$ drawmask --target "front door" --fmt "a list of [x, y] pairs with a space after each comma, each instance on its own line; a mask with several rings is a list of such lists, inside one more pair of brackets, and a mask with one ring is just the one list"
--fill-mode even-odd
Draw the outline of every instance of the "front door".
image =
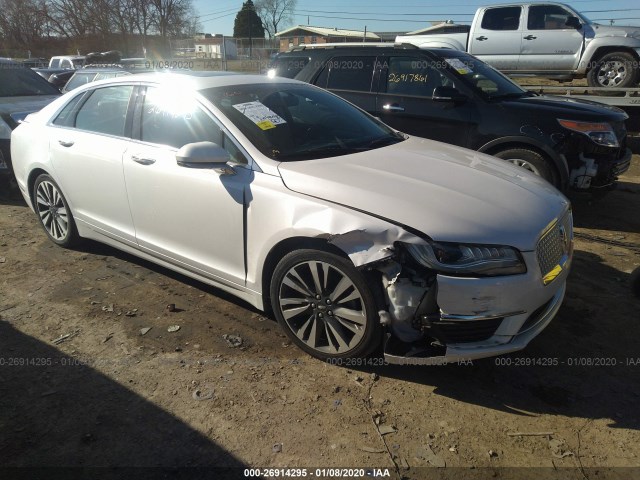
[[161, 259], [230, 285], [245, 285], [244, 215], [247, 193], [254, 174], [243, 156], [230, 145], [226, 149], [233, 155], [232, 166], [225, 174], [210, 168], [199, 168], [177, 165], [176, 150], [188, 143], [211, 141], [223, 146], [231, 141], [211, 115], [194, 100], [165, 94], [160, 89], [149, 87], [140, 99], [138, 141], [133, 142], [124, 159], [124, 171], [138, 245], [143, 249]]
[[559, 5], [532, 5], [528, 7], [527, 28], [522, 33], [522, 46], [519, 66], [519, 70], [526, 71], [538, 71], [542, 70], [559, 72], [566, 71], [571, 71], [577, 68], [582, 52], [583, 38], [583, 30], [577, 30], [566, 26], [566, 20], [574, 14]]
[[376, 115], [384, 122], [396, 129], [409, 134], [461, 146], [467, 146], [469, 136], [471, 109], [469, 102], [458, 104], [451, 102], [438, 102], [432, 100], [433, 90], [439, 86], [454, 86], [453, 80], [444, 73], [444, 66], [425, 57], [393, 56], [385, 59], [382, 63], [384, 67], [381, 73], [381, 89], [377, 98]]

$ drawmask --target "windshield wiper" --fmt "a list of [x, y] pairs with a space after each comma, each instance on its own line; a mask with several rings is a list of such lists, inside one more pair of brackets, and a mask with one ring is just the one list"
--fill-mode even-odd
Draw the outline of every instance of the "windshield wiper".
[[368, 150], [382, 147], [387, 146], [401, 142], [401, 141], [405, 139], [399, 136], [392, 135], [394, 136], [389, 136], [379, 137], [357, 148], [358, 151]]

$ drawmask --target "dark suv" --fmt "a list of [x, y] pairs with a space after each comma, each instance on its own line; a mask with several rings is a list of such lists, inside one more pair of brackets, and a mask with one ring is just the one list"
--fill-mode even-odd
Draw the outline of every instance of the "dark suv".
[[19, 63], [10, 60], [0, 59], [0, 197], [8, 195], [10, 186], [13, 182], [13, 172], [10, 157], [10, 139], [12, 130], [29, 114], [41, 109], [60, 95], [60, 91], [33, 71]]
[[525, 168], [545, 178], [560, 189], [594, 190], [612, 186], [618, 176], [630, 168], [631, 152], [626, 145], [625, 112], [617, 108], [593, 102], [563, 97], [539, 95], [525, 90], [485, 63], [466, 53], [449, 49], [419, 49], [411, 45], [383, 44], [374, 46], [333, 45], [299, 47], [279, 54], [272, 63], [268, 75], [294, 78], [330, 90], [379, 118], [392, 127], [406, 133], [457, 145], [491, 154]]

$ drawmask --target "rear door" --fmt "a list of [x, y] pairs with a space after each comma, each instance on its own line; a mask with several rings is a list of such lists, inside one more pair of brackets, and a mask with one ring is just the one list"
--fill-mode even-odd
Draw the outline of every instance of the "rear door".
[[583, 30], [577, 30], [566, 26], [566, 20], [574, 14], [560, 5], [541, 5], [529, 5], [526, 26], [522, 38], [519, 70], [544, 71], [570, 71], [576, 69], [581, 56], [583, 41]]
[[445, 60], [437, 61], [421, 56], [392, 56], [381, 59], [380, 91], [377, 97], [375, 114], [383, 121], [397, 130], [413, 135], [462, 146], [467, 146], [469, 135], [472, 102], [457, 103], [449, 102], [439, 102], [432, 100], [433, 90], [439, 86], [456, 86], [453, 78], [445, 72]]
[[57, 179], [73, 209], [77, 221], [83, 222], [103, 234], [128, 244], [135, 245], [135, 236], [127, 198], [122, 162], [129, 143], [128, 119], [132, 116], [129, 107], [133, 85], [118, 85], [99, 88], [78, 96], [63, 109], [53, 122], [50, 139], [50, 153]]
[[523, 28], [522, 24], [523, 10], [522, 6], [506, 6], [504, 7], [491, 7], [479, 11], [477, 15], [482, 15], [481, 20], [475, 23], [475, 28], [470, 32], [469, 41], [469, 53], [477, 57], [499, 69], [511, 71], [517, 70], [521, 50], [522, 34]]

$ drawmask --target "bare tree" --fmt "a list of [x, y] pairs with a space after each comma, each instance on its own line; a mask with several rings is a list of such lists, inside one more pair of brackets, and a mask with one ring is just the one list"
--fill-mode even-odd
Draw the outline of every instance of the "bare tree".
[[297, 0], [257, 0], [255, 3], [256, 10], [262, 21], [264, 28], [270, 39], [283, 27], [292, 22]]
[[42, 0], [0, 0], [0, 31], [7, 41], [15, 45], [27, 48], [32, 45], [45, 35], [47, 27], [46, 9]]

